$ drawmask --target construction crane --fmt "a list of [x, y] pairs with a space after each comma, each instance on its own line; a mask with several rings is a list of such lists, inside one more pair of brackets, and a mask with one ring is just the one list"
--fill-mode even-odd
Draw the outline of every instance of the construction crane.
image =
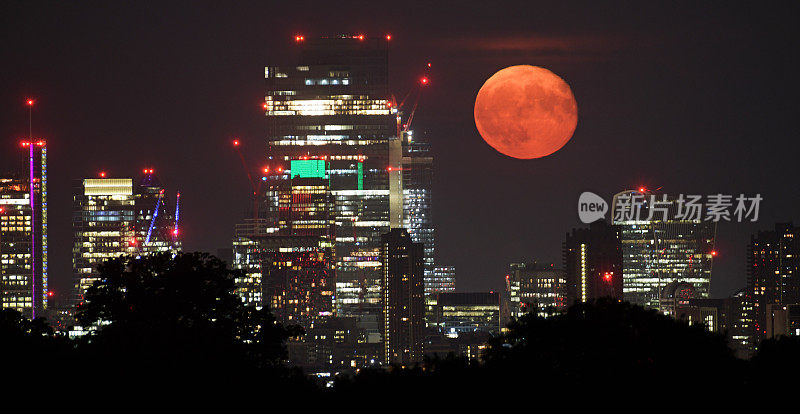
[[[395, 96], [392, 94], [392, 100], [389, 105], [392, 107], [392, 113], [396, 113], [396, 132], [398, 138], [402, 137], [402, 133], [406, 133], [410, 130], [418, 104], [424, 88], [430, 84], [430, 79], [427, 71], [432, 67], [432, 63], [427, 63], [426, 69], [421, 76], [415, 86], [411, 88], [400, 103], [397, 103]], [[415, 96], [413, 104], [406, 122], [402, 124], [402, 112], [401, 112], [411, 95]]]
[[159, 208], [162, 202], [162, 198], [164, 193], [164, 188], [159, 193], [156, 203], [154, 211], [152, 216], [150, 225], [148, 229], [145, 241], [145, 246], [150, 244], [151, 235], [156, 221], [157, 215], [158, 217]]

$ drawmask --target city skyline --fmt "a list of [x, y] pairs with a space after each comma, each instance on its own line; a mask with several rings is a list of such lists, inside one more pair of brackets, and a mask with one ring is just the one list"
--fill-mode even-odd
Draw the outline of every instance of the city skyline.
[[[421, 99], [414, 129], [429, 132], [437, 165], [434, 177], [437, 262], [456, 265], [459, 291], [501, 290], [507, 263], [529, 260], [560, 264], [560, 245], [564, 232], [579, 225], [575, 208], [578, 195], [586, 189], [606, 196], [641, 185], [666, 188], [671, 193], [761, 193], [765, 200], [759, 223], [727, 223], [719, 226], [711, 297], [725, 297], [744, 285], [746, 244], [750, 234], [796, 218], [798, 196], [770, 177], [795, 177], [798, 171], [790, 156], [798, 152], [788, 120], [768, 107], [791, 108], [791, 92], [798, 84], [788, 76], [792, 56], [769, 55], [757, 49], [767, 42], [772, 51], [789, 46], [778, 30], [769, 31], [760, 13], [745, 25], [750, 31], [715, 33], [714, 27], [727, 27], [751, 16], [744, 10], [718, 10], [696, 5], [695, 16], [682, 21], [686, 31], [676, 37], [658, 38], [664, 28], [648, 29], [641, 23], [618, 24], [627, 16], [668, 26], [672, 10], [617, 11], [586, 29], [577, 29], [593, 10], [574, 11], [575, 26], [558, 28], [539, 20], [536, 28], [513, 18], [505, 27], [489, 26], [484, 33], [457, 26], [452, 35], [425, 25], [445, 12], [438, 8], [409, 27], [380, 19], [361, 28], [297, 17], [267, 28], [244, 15], [248, 8], [234, 8], [219, 23], [231, 30], [203, 47], [191, 47], [199, 25], [181, 17], [184, 11], [167, 7], [160, 18], [136, 7], [108, 6], [131, 15], [100, 39], [90, 29], [105, 27], [96, 11], [80, 9], [49, 27], [25, 21], [7, 23], [8, 30], [20, 34], [4, 61], [21, 63], [3, 68], [4, 79], [15, 86], [0, 93], [0, 100], [7, 109], [0, 117], [1, 166], [13, 166], [18, 155], [12, 152], [27, 132], [27, 96], [37, 100], [33, 115], [33, 135], [47, 140], [51, 246], [70, 245], [69, 211], [72, 179], [96, 177], [100, 170], [118, 177], [150, 165], [170, 188], [180, 188], [185, 198], [185, 250], [215, 251], [231, 244], [234, 225], [247, 217], [248, 186], [229, 141], [238, 136], [251, 154], [258, 152], [264, 137], [262, 68], [275, 62], [289, 62], [297, 32], [309, 37], [327, 33], [363, 33], [370, 38], [392, 33], [389, 76], [392, 92], [401, 95], [411, 87], [427, 62], [431, 62], [431, 85]], [[546, 159], [524, 162], [503, 157], [479, 140], [469, 111], [480, 83], [499, 68], [520, 63], [543, 65], [563, 75], [575, 91], [580, 115], [576, 134], [562, 151]], [[60, 294], [70, 285], [70, 252], [49, 251], [50, 282]], [[465, 5], [466, 21], [480, 21], [478, 8]], [[187, 15], [205, 22], [210, 12], [190, 9]], [[30, 29], [69, 36], [24, 36]], [[469, 192], [451, 183], [470, 182]], [[117, 43], [129, 46], [128, 51], [116, 52]], [[553, 15], [570, 14], [572, 10], [552, 10]], [[518, 177], [530, 177], [531, 182], [521, 185]], [[232, 28], [235, 21], [247, 22], [240, 28]], [[782, 84], [779, 95], [768, 92]], [[764, 104], [741, 106], [747, 100]], [[709, 20], [708, 28], [693, 24]], [[469, 62], [469, 71], [458, 70]]]

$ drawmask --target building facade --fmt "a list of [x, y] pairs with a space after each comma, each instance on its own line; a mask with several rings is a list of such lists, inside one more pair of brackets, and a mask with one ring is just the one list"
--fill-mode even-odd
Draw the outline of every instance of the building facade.
[[614, 224], [620, 232], [623, 262], [623, 296], [626, 301], [658, 310], [662, 289], [671, 282], [680, 281], [691, 283], [700, 298], [708, 298], [710, 291], [716, 223], [709, 221], [686, 219], [679, 219], [679, 206], [676, 200], [653, 194], [631, 190], [615, 194], [612, 206], [612, 212], [622, 211], [621, 202], [633, 200], [637, 203], [637, 208], [632, 211], [636, 214], [614, 217]]
[[178, 222], [174, 219], [180, 215], [176, 203], [174, 213], [165, 191], [151, 170], [146, 170], [136, 185], [133, 178], [87, 178], [76, 183], [73, 196], [73, 270], [75, 282], [74, 302], [81, 302], [87, 290], [99, 279], [98, 266], [107, 260], [123, 256], [138, 256], [167, 251], [178, 252], [181, 248]]
[[421, 362], [423, 357], [424, 327], [424, 251], [422, 243], [414, 243], [405, 229], [394, 229], [382, 236], [383, 244], [381, 251], [382, 265], [381, 269], [383, 276], [381, 289], [383, 294], [382, 329], [382, 337], [384, 349], [384, 363], [405, 365]]
[[772, 311], [791, 305], [800, 304], [800, 229], [791, 223], [778, 223], [772, 231], [761, 231], [752, 236], [748, 248], [748, 263], [747, 296], [752, 307], [753, 321], [751, 328], [753, 348], [757, 349], [761, 341], [767, 338], [773, 322]]
[[392, 228], [401, 226], [403, 217], [402, 170], [402, 146], [396, 131], [396, 113], [393, 109], [388, 88], [388, 41], [384, 39], [368, 39], [363, 36], [338, 36], [330, 38], [297, 39], [298, 57], [296, 65], [283, 67], [270, 66], [265, 69], [267, 88], [264, 105], [267, 122], [267, 160], [269, 171], [286, 171], [292, 161], [308, 157], [326, 160], [329, 176], [329, 187], [334, 200], [335, 239], [334, 260], [336, 275], [335, 312], [340, 316], [378, 316], [381, 311], [381, 236]]
[[602, 297], [623, 298], [623, 261], [619, 230], [603, 221], [598, 221], [590, 224], [589, 228], [574, 229], [566, 235], [566, 239], [563, 245], [564, 273], [566, 284], [566, 298], [568, 307], [577, 302], [581, 303]]
[[496, 292], [461, 293], [452, 292], [438, 294], [438, 323], [445, 335], [452, 338], [467, 334], [481, 333], [496, 335], [501, 331], [500, 310], [500, 294]]
[[508, 304], [508, 311], [511, 317], [518, 318], [529, 311], [544, 317], [565, 310], [567, 305], [566, 288], [566, 281], [563, 271], [552, 266], [542, 266], [535, 262], [531, 263], [510, 263], [506, 276], [505, 285]]
[[47, 156], [46, 143], [42, 141], [26, 141], [21, 143], [24, 168], [0, 178], [0, 297], [3, 309], [15, 309], [32, 318], [43, 316], [47, 306], [48, 291], [47, 195]]

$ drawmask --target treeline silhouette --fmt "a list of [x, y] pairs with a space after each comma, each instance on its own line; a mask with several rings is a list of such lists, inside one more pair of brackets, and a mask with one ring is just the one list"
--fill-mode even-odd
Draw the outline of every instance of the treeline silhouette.
[[507, 333], [491, 339], [480, 361], [454, 356], [430, 359], [415, 367], [361, 370], [357, 375], [336, 378], [332, 388], [285, 364], [287, 339], [305, 334], [299, 326], [278, 325], [269, 311], [245, 306], [234, 292], [234, 279], [238, 273], [216, 257], [202, 253], [183, 253], [173, 257], [168, 254], [110, 260], [99, 267], [101, 280], [94, 284], [76, 310], [78, 324], [90, 328], [88, 334], [73, 340], [57, 334], [42, 318], [31, 321], [15, 310], [0, 311], [0, 363], [6, 378], [13, 378], [16, 385], [40, 383], [45, 379], [64, 390], [72, 389], [108, 397], [146, 388], [174, 397], [199, 390], [213, 390], [213, 395], [273, 395], [341, 396], [418, 395], [458, 396], [468, 392], [529, 396], [532, 391], [561, 396], [578, 390], [618, 393], [624, 390], [702, 392], [712, 389], [736, 389], [767, 384], [782, 374], [800, 368], [800, 340], [794, 336], [763, 341], [757, 354], [748, 362], [734, 357], [723, 336], [628, 303], [609, 299], [571, 306], [566, 312], [545, 319], [530, 313], [511, 323]]

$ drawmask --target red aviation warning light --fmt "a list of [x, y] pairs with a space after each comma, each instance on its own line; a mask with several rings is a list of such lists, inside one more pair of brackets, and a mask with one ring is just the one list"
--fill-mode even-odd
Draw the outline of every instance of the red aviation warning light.
[[240, 145], [240, 141], [238, 139], [234, 139], [232, 143], [234, 147], [238, 147]]
[[48, 297], [53, 297], [55, 294], [55, 292], [51, 290], [52, 291], [48, 291], [47, 294]]
[[647, 191], [646, 187], [639, 187], [638, 191], [641, 193], [643, 193], [647, 192]]
[[28, 98], [26, 101], [26, 105], [30, 107], [34, 106], [35, 100]]
[[99, 174], [100, 178], [106, 178], [106, 173], [105, 171], [101, 171]]
[[712, 250], [710, 253], [713, 257], [717, 256], [717, 252], [716, 250]]
[[427, 85], [429, 82], [429, 78], [425, 76], [424, 76], [420, 79], [420, 83], [423, 85]]
[[300, 42], [304, 41], [304, 36], [299, 34], [295, 36], [295, 40], [296, 42]]
[[392, 38], [393, 37], [389, 34], [388, 33], [385, 37], [387, 41], [390, 41]]
[[613, 272], [605, 272], [603, 276], [603, 280], [608, 283], [609, 283], [612, 281], [613, 277]]
[[358, 40], [362, 40], [362, 42], [365, 38], [365, 37], [363, 34], [359, 34], [357, 37]]

